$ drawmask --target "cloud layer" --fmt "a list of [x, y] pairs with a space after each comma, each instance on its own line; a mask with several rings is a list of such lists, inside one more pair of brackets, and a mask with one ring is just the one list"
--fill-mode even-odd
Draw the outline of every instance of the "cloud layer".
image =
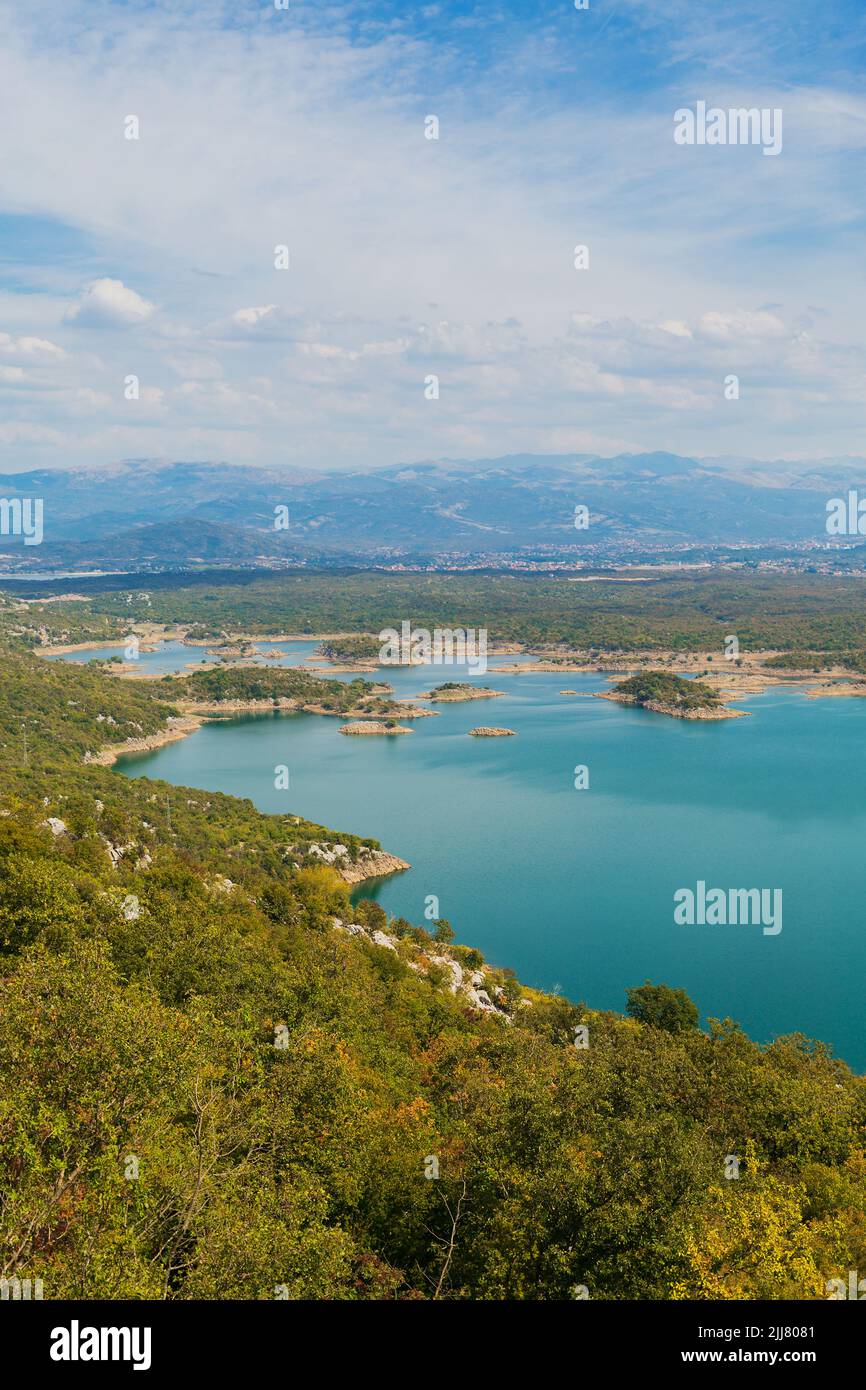
[[[0, 206], [5, 244], [0, 295], [0, 465], [8, 469], [146, 455], [311, 466], [384, 464], [423, 456], [661, 448], [684, 452], [782, 455], [860, 452], [866, 365], [861, 264], [866, 107], [853, 66], [862, 19], [844, 6], [813, 43], [811, 67], [785, 35], [807, 22], [806, 6], [773, 2], [756, 16], [738, 3], [696, 25], [690, 5], [571, 9], [428, 9], [411, 15], [349, 6], [325, 14], [299, 3], [283, 13], [252, 5], [158, 3], [135, 15], [96, 0], [30, 16], [16, 7], [0, 17], [0, 121], [14, 136], [13, 157], [0, 161]], [[702, 98], [715, 105], [784, 108], [785, 149], [770, 161], [754, 147], [680, 147], [673, 142], [673, 111]], [[429, 114], [439, 117], [439, 140], [424, 137]], [[588, 268], [575, 269], [575, 246], [588, 247]], [[123, 390], [130, 374], [141, 382], [137, 400]], [[724, 392], [732, 374], [740, 380], [737, 399]], [[437, 376], [438, 399], [424, 389]]]

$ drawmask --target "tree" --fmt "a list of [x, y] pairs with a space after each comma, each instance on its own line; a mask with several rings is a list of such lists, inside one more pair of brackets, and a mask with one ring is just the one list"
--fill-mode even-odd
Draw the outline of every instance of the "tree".
[[448, 944], [454, 940], [455, 934], [450, 922], [446, 919], [439, 918], [434, 923], [435, 930], [434, 935], [434, 939], [441, 944]]
[[697, 1027], [699, 1018], [698, 1008], [682, 989], [674, 989], [664, 984], [653, 985], [649, 980], [644, 985], [627, 991], [627, 1013], [638, 1021], [674, 1033]]

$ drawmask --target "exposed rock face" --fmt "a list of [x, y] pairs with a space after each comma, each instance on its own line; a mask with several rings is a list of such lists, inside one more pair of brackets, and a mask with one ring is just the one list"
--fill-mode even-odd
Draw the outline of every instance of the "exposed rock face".
[[[406, 965], [418, 974], [426, 974], [431, 966], [442, 967], [451, 976], [445, 987], [452, 995], [461, 997], [472, 1007], [483, 1013], [495, 1014], [506, 1022], [511, 1021], [507, 1011], [493, 1002], [484, 986], [486, 978], [481, 970], [466, 972], [459, 962], [447, 955], [422, 955], [416, 960], [405, 960]], [[361, 936], [375, 944], [391, 951], [397, 951], [397, 939], [379, 929], [369, 930], [359, 923], [343, 923], [339, 918], [332, 918], [332, 925], [334, 929], [352, 936]], [[494, 993], [502, 997], [502, 991], [496, 987]]]
[[382, 946], [392, 951], [396, 951], [396, 945], [394, 939], [382, 931], [377, 929], [372, 932], [371, 939], [375, 944]]
[[345, 881], [351, 884], [356, 884], [371, 878], [384, 876], [409, 869], [412, 865], [398, 857], [381, 850], [373, 850], [362, 845], [357, 861], [353, 863], [347, 858], [342, 858], [335, 866]]
[[256, 712], [271, 712], [276, 709], [291, 711], [305, 707], [297, 700], [290, 697], [270, 697], [262, 699], [210, 700], [181, 700], [174, 703], [188, 714], [224, 717], [235, 713]]
[[100, 837], [104, 842], [112, 867], [116, 868], [123, 857], [137, 848], [135, 842], [131, 841], [123, 845], [112, 842], [108, 837], [101, 835]]
[[687, 709], [653, 700], [641, 701], [630, 695], [613, 692], [595, 692], [595, 697], [618, 703], [635, 706], [680, 719], [714, 721], [742, 717], [746, 717], [748, 712], [732, 710], [722, 705]]
[[316, 859], [327, 865], [341, 867], [344, 860], [350, 863], [348, 847], [340, 843], [330, 845], [318, 842], [312, 842], [307, 848], [308, 856]]
[[89, 752], [84, 755], [84, 762], [93, 765], [111, 766], [121, 754], [148, 751], [185, 737], [196, 730], [201, 726], [201, 719], [191, 716], [169, 716], [164, 729], [141, 738], [128, 739], [123, 744], [111, 745], [94, 754]]
[[390, 726], [382, 721], [356, 721], [342, 726], [339, 731], [341, 734], [354, 735], [385, 735], [408, 734], [413, 732], [410, 728], [396, 724]]
[[515, 736], [516, 731], [507, 728], [503, 728], [484, 726], [479, 726], [468, 731], [469, 736], [480, 737], [502, 737]]
[[497, 1007], [492, 1003], [485, 989], [479, 987], [484, 980], [482, 972], [474, 971], [467, 976], [459, 962], [445, 956], [430, 956], [431, 963], [442, 966], [450, 970], [452, 978], [448, 988], [453, 995], [463, 994], [467, 997], [472, 1006], [483, 1012], [500, 1013]]
[[444, 685], [418, 697], [433, 702], [463, 702], [503, 696], [505, 692], [494, 690], [484, 687], [476, 687], [466, 684], [457, 684], [453, 686]]

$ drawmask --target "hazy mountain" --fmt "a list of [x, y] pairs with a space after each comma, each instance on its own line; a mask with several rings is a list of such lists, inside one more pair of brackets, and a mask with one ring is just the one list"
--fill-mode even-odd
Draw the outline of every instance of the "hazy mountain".
[[[41, 566], [60, 563], [120, 564], [245, 563], [351, 558], [538, 553], [616, 554], [634, 547], [781, 545], [826, 539], [826, 501], [853, 486], [866, 491], [866, 460], [858, 458], [768, 462], [727, 456], [698, 459], [654, 452], [605, 458], [592, 455], [516, 455], [484, 460], [433, 460], [361, 472], [314, 472], [263, 470], [221, 464], [130, 460], [103, 469], [39, 471], [0, 477], [0, 496], [44, 499], [44, 544], [25, 548], [18, 537], [0, 537], [0, 558]], [[574, 529], [574, 508], [588, 506], [592, 524], [585, 530]], [[275, 508], [288, 507], [289, 529], [275, 530]]]

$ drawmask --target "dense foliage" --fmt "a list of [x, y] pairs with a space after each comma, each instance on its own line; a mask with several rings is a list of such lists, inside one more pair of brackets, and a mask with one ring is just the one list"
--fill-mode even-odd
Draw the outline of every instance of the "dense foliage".
[[163, 727], [167, 716], [175, 712], [165, 694], [162, 701], [156, 700], [152, 688], [135, 682], [109, 681], [93, 667], [47, 661], [10, 650], [0, 650], [2, 665], [2, 698], [0, 702], [0, 750], [5, 767], [24, 766], [32, 751], [45, 758], [56, 752], [81, 759], [87, 751], [95, 751], [103, 745], [152, 734]]
[[335, 662], [344, 661], [350, 662], [369, 661], [378, 661], [382, 645], [377, 636], [370, 634], [360, 634], [326, 638], [322, 641], [319, 649], [322, 654]]
[[247, 666], [243, 667], [226, 667], [194, 672], [184, 676], [166, 676], [158, 683], [163, 697], [172, 700], [208, 703], [293, 700], [300, 705], [319, 706], [335, 713], [363, 709], [373, 713], [387, 711], [394, 707], [395, 702], [376, 694], [376, 686], [371, 682], [357, 679], [347, 682], [322, 677], [298, 668]]
[[684, 679], [665, 672], [649, 671], [621, 681], [614, 686], [615, 693], [625, 696], [640, 705], [657, 702], [670, 708], [682, 711], [696, 709], [716, 708], [720, 703], [718, 693], [711, 687], [700, 681]]
[[[557, 1299], [585, 1286], [593, 1299], [821, 1298], [826, 1280], [866, 1266], [866, 1084], [818, 1044], [796, 1035], [759, 1048], [729, 1021], [698, 1028], [686, 996], [654, 986], [633, 991], [628, 1019], [534, 993], [499, 971], [504, 1008], [485, 1014], [448, 988], [449, 961], [478, 969], [479, 953], [452, 943], [450, 924], [436, 924], [437, 939], [368, 902], [351, 907], [348, 885], [314, 859], [316, 844], [360, 843], [287, 815], [261, 816], [248, 801], [119, 775], [83, 762], [84, 752], [167, 718], [163, 682], [130, 683], [6, 650], [0, 694], [0, 726], [7, 753], [0, 776], [0, 1260], [3, 1276], [43, 1278], [45, 1297], [411, 1299]], [[334, 928], [334, 918], [389, 933], [392, 947]], [[724, 1175], [731, 1154], [742, 1159], [736, 1182]], [[24, 763], [21, 719], [31, 731]]]
[[[647, 570], [632, 583], [605, 579], [580, 583], [565, 577], [512, 574], [311, 573], [250, 577], [245, 583], [198, 583], [179, 588], [107, 592], [91, 600], [97, 612], [118, 618], [201, 624], [208, 630], [223, 628], [252, 633], [293, 635], [352, 631], [369, 639], [355, 654], [366, 655], [380, 630], [409, 620], [415, 628], [485, 626], [492, 641], [519, 641], [534, 647], [560, 642], [583, 649], [630, 651], [649, 648], [699, 652], [723, 651], [726, 635], [736, 632], [742, 651], [802, 649], [831, 652], [866, 652], [866, 617], [862, 576], [793, 575], [707, 569], [682, 573]], [[350, 655], [338, 639], [328, 639], [336, 655]]]

